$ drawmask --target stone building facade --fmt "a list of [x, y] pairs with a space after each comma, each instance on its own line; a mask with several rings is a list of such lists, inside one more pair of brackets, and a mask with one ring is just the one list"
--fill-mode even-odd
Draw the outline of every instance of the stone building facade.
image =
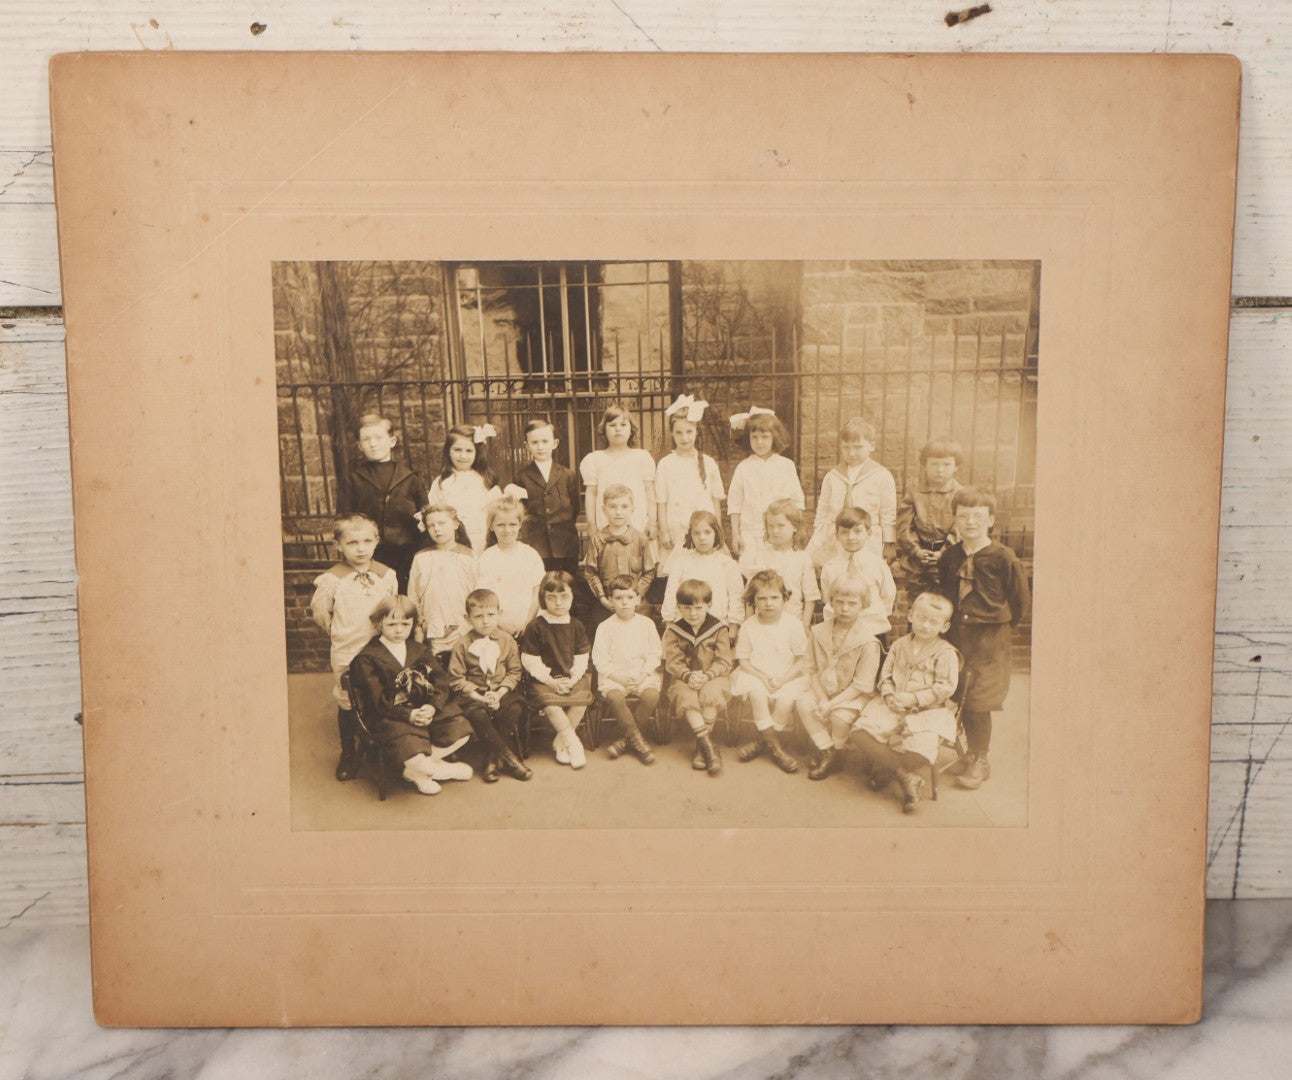
[[952, 435], [967, 451], [961, 479], [993, 488], [1001, 503], [997, 532], [1030, 559], [1035, 462], [1039, 265], [1030, 262], [824, 261], [564, 263], [560, 264], [278, 263], [273, 273], [289, 663], [292, 671], [326, 668], [327, 642], [307, 617], [313, 578], [331, 559], [324, 533], [335, 505], [335, 483], [355, 444], [345, 427], [364, 412], [379, 411], [397, 421], [405, 459], [428, 482], [438, 470], [444, 430], [450, 423], [491, 421], [500, 432], [490, 452], [504, 483], [525, 459], [520, 429], [533, 414], [556, 420], [564, 459], [573, 465], [597, 444], [596, 421], [607, 402], [624, 399], [642, 421], [641, 443], [658, 457], [667, 451], [663, 410], [677, 393], [692, 393], [712, 403], [700, 436], [728, 480], [742, 453], [732, 440], [726, 417], [753, 404], [774, 408], [787, 426], [809, 506], [836, 455], [839, 425], [850, 416], [865, 415], [878, 429], [876, 457], [894, 472], [900, 490], [917, 476], [919, 447], [930, 437]]

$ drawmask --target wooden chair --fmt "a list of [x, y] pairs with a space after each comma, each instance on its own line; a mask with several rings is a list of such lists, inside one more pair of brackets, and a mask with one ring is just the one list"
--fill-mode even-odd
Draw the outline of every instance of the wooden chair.
[[376, 767], [379, 801], [385, 801], [389, 776], [395, 764], [390, 752], [390, 741], [377, 734], [373, 721], [371, 703], [362, 700], [362, 695], [353, 692], [349, 671], [342, 672], [341, 687], [350, 700], [356, 721], [356, 732], [360, 763], [370, 763]]

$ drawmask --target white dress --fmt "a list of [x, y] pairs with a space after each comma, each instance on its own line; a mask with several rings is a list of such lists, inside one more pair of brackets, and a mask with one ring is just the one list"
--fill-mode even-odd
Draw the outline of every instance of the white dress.
[[743, 550], [739, 563], [741, 571], [747, 582], [760, 570], [773, 570], [780, 574], [791, 595], [786, 601], [785, 610], [801, 619], [805, 604], [814, 606], [821, 596], [811, 558], [805, 550], [792, 549], [781, 551], [771, 548], [763, 539]]
[[728, 514], [740, 516], [739, 527], [742, 550], [758, 541], [764, 534], [764, 511], [774, 500], [787, 497], [800, 509], [806, 505], [796, 466], [792, 461], [776, 453], [764, 459], [751, 454], [736, 466], [728, 493]]
[[648, 488], [653, 486], [655, 478], [655, 463], [649, 452], [640, 448], [629, 448], [612, 454], [605, 450], [596, 450], [585, 456], [580, 465], [580, 472], [585, 488], [593, 487], [597, 489], [592, 509], [595, 520], [588, 522], [589, 532], [598, 532], [606, 523], [602, 516], [602, 500], [606, 489], [613, 484], [625, 484], [633, 493], [633, 509], [630, 523], [641, 532], [646, 533], [648, 521]]
[[453, 506], [466, 531], [474, 552], [478, 557], [487, 545], [486, 514], [488, 505], [503, 495], [496, 485], [487, 489], [481, 475], [474, 470], [454, 471], [448, 478], [438, 477], [434, 480], [428, 494], [428, 502], [432, 505], [441, 503]]
[[524, 629], [530, 618], [535, 591], [545, 572], [545, 566], [537, 551], [528, 544], [518, 542], [506, 551], [496, 544], [487, 548], [479, 558], [476, 588], [493, 590], [500, 599], [500, 615], [504, 628], [508, 633], [517, 634]]
[[[680, 548], [693, 512], [701, 510], [714, 512], [715, 500], [723, 500], [726, 496], [719, 468], [712, 457], [703, 454], [705, 478], [701, 480], [696, 458], [683, 457], [673, 451], [660, 460], [655, 471], [655, 502], [666, 504], [665, 519], [659, 524], [667, 528], [675, 545]], [[665, 559], [676, 547], [660, 553]]]
[[677, 592], [680, 584], [688, 580], [699, 580], [709, 585], [713, 594], [710, 610], [713, 615], [734, 627], [739, 625], [744, 616], [743, 592], [744, 584], [737, 564], [725, 550], [702, 554], [690, 548], [677, 548], [672, 557], [672, 572], [669, 576], [660, 615], [666, 623], [678, 619]]
[[477, 565], [475, 558], [459, 548], [445, 549], [428, 548], [418, 552], [413, 560], [410, 572], [408, 595], [418, 605], [419, 625], [428, 646], [435, 654], [450, 650], [468, 628], [465, 611], [466, 596], [476, 587]]
[[[734, 652], [737, 667], [732, 678], [732, 692], [737, 696], [745, 696], [753, 689], [763, 687], [762, 682], [741, 668], [740, 661], [744, 660], [766, 675], [782, 679], [807, 652], [806, 633], [800, 621], [783, 609], [779, 622], [767, 624], [752, 616], [741, 625]], [[811, 683], [804, 673], [768, 694], [773, 702], [787, 697], [792, 700], [806, 692]]]

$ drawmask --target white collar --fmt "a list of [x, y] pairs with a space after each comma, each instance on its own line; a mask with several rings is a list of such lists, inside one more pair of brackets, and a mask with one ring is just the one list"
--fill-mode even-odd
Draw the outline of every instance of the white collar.
[[396, 645], [389, 642], [383, 637], [378, 638], [381, 643], [402, 666], [405, 665], [407, 658], [407, 641], [400, 643]]
[[545, 610], [540, 610], [538, 615], [551, 625], [563, 625], [571, 623], [571, 619], [569, 614], [563, 617], [555, 617]]

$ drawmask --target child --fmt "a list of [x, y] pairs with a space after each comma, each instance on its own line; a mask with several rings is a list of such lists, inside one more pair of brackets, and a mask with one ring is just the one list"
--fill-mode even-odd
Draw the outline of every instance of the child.
[[538, 612], [538, 586], [545, 572], [543, 560], [533, 548], [519, 540], [526, 516], [524, 506], [515, 498], [505, 496], [490, 503], [486, 516], [486, 532], [496, 540], [480, 555], [476, 585], [477, 589], [489, 589], [502, 598], [498, 621], [502, 630], [514, 637], [518, 636]]
[[338, 727], [341, 751], [335, 774], [337, 781], [348, 781], [358, 776], [357, 731], [351, 703], [341, 685], [341, 677], [354, 657], [372, 639], [373, 629], [369, 616], [379, 600], [399, 592], [395, 571], [373, 559], [379, 539], [377, 523], [365, 513], [351, 513], [338, 518], [333, 535], [342, 560], [315, 579], [311, 607], [313, 619], [331, 638], [330, 662], [335, 677], [333, 695], [338, 707]]
[[589, 453], [581, 462], [580, 471], [585, 488], [585, 510], [589, 533], [596, 534], [606, 523], [600, 512], [597, 495], [615, 482], [628, 486], [633, 495], [633, 513], [630, 524], [653, 542], [657, 536], [655, 481], [655, 464], [649, 452], [635, 446], [639, 431], [637, 419], [623, 404], [611, 404], [604, 412], [597, 429], [607, 448]]
[[834, 523], [840, 511], [848, 507], [857, 507], [866, 511], [875, 527], [868, 542], [869, 549], [887, 562], [894, 558], [896, 536], [896, 485], [891, 472], [870, 457], [875, 448], [876, 432], [872, 424], [860, 418], [850, 418], [840, 428], [840, 461], [824, 477], [816, 506], [813, 536], [808, 546], [815, 566], [820, 567], [838, 552]]
[[421, 643], [410, 639], [416, 615], [416, 605], [407, 596], [393, 595], [382, 598], [372, 610], [370, 625], [378, 631], [349, 664], [352, 692], [379, 736], [387, 741], [397, 760], [403, 763], [403, 778], [427, 796], [439, 793], [441, 780], [468, 780], [473, 774], [468, 764], [443, 760], [469, 740], [470, 730], [453, 698], [448, 675]]
[[495, 434], [494, 426], [487, 424], [482, 426], [457, 425], [447, 432], [442, 454], [442, 472], [432, 483], [427, 498], [430, 505], [447, 505], [453, 507], [464, 530], [467, 540], [477, 557], [487, 544], [486, 511], [488, 504], [502, 495], [487, 459], [486, 440]]
[[466, 596], [476, 586], [477, 568], [471, 549], [459, 543], [457, 537], [459, 522], [455, 509], [447, 504], [433, 505], [424, 508], [420, 515], [432, 546], [419, 551], [414, 558], [410, 573], [409, 596], [417, 603], [419, 614], [419, 638], [426, 641], [442, 663], [448, 663], [448, 655], [465, 629], [462, 625]]
[[846, 576], [833, 580], [830, 596], [832, 616], [808, 630], [808, 690], [795, 704], [805, 730], [820, 753], [808, 774], [812, 780], [823, 780], [835, 770], [858, 716], [875, 691], [875, 682], [883, 654], [879, 642], [863, 628], [859, 615], [870, 604], [870, 590], [861, 578]]
[[665, 622], [674, 621], [678, 616], [677, 591], [680, 582], [691, 579], [703, 581], [711, 587], [714, 612], [736, 627], [744, 617], [742, 596], [743, 582], [738, 566], [726, 551], [723, 533], [718, 518], [709, 511], [701, 510], [692, 514], [682, 548], [674, 552], [661, 613]]
[[[861, 626], [868, 634], [878, 637], [891, 629], [890, 617], [896, 597], [896, 586], [888, 565], [870, 549], [868, 542], [871, 534], [871, 520], [867, 512], [859, 507], [849, 507], [840, 512], [836, 519], [836, 539], [840, 551], [821, 568], [821, 592], [829, 598], [833, 581], [842, 576], [857, 576], [866, 583], [871, 600], [860, 616]], [[828, 602], [824, 613], [828, 619], [833, 613]]]
[[730, 418], [731, 427], [737, 434], [737, 443], [750, 452], [735, 468], [728, 494], [728, 507], [731, 523], [733, 555], [738, 558], [744, 550], [758, 541], [763, 527], [763, 515], [768, 505], [780, 498], [788, 498], [797, 507], [804, 508], [805, 500], [795, 464], [780, 454], [789, 444], [788, 432], [772, 411], [753, 407], [749, 414], [737, 414]]
[[691, 764], [715, 776], [722, 768], [721, 755], [711, 736], [716, 719], [725, 709], [730, 690], [729, 674], [734, 664], [729, 627], [710, 613], [713, 591], [705, 581], [690, 579], [681, 582], [675, 592], [679, 618], [665, 625], [662, 645], [665, 671], [670, 675], [668, 694], [670, 706], [683, 714], [696, 737], [696, 755]]
[[938, 582], [937, 565], [943, 550], [954, 541], [949, 538], [953, 527], [952, 498], [962, 486], [954, 476], [962, 460], [962, 450], [958, 443], [948, 439], [937, 439], [926, 443], [920, 450], [920, 481], [904, 494], [898, 506], [896, 531], [907, 595], [913, 597], [924, 591], [937, 589]]
[[526, 516], [522, 524], [521, 540], [542, 556], [546, 570], [562, 570], [573, 575], [577, 573], [580, 544], [576, 523], [578, 508], [578, 483], [574, 472], [554, 459], [553, 454], [559, 444], [554, 425], [547, 418], [532, 418], [524, 427], [524, 437], [531, 461], [516, 474], [516, 483], [525, 490]]
[[924, 778], [913, 770], [936, 761], [940, 740], [951, 742], [956, 736], [956, 719], [946, 704], [957, 687], [960, 663], [955, 648], [940, 636], [950, 627], [953, 605], [941, 594], [926, 592], [919, 595], [910, 608], [911, 632], [895, 641], [881, 669], [877, 696], [867, 703], [856, 723], [856, 737], [866, 761], [872, 765], [871, 786], [880, 791], [896, 775], [902, 787], [904, 812], [911, 813], [920, 805]]
[[583, 624], [569, 615], [573, 599], [573, 578], [563, 571], [548, 571], [541, 580], [539, 591], [540, 612], [523, 633], [519, 642], [522, 666], [530, 678], [528, 695], [531, 705], [542, 710], [555, 731], [553, 746], [558, 762], [580, 770], [586, 763], [586, 755], [576, 729], [592, 700], [588, 670], [591, 648]]
[[657, 502], [662, 562], [666, 563], [675, 546], [681, 543], [692, 514], [697, 510], [711, 510], [720, 521], [725, 492], [720, 472], [714, 459], [698, 448], [699, 427], [708, 403], [683, 395], [665, 410], [674, 449], [659, 461], [655, 474], [655, 489]]
[[531, 780], [532, 772], [512, 751], [511, 743], [525, 703], [517, 690], [522, 674], [519, 651], [513, 638], [500, 628], [500, 598], [489, 589], [477, 588], [467, 595], [464, 611], [471, 628], [454, 646], [449, 665], [449, 673], [463, 711], [472, 729], [485, 745], [481, 776], [486, 783], [498, 782], [500, 770], [521, 781]]
[[595, 626], [605, 619], [615, 608], [607, 583], [615, 578], [626, 575], [632, 579], [640, 600], [644, 602], [645, 596], [656, 575], [651, 545], [644, 534], [630, 524], [634, 508], [632, 492], [625, 484], [614, 483], [604, 489], [602, 518], [607, 523], [598, 531], [590, 535], [587, 550], [581, 567], [583, 576], [600, 607], [598, 611], [589, 613], [589, 620]]
[[377, 523], [380, 539], [373, 557], [395, 570], [400, 591], [405, 593], [412, 560], [423, 539], [417, 527], [416, 516], [425, 489], [419, 476], [405, 464], [392, 458], [399, 439], [391, 421], [378, 414], [370, 413], [362, 416], [357, 423], [357, 435], [361, 458], [351, 463], [347, 473], [338, 481], [337, 506], [340, 514], [365, 513]]
[[[593, 665], [598, 673], [598, 691], [621, 726], [622, 736], [608, 747], [608, 756], [614, 760], [629, 750], [646, 765], [654, 764], [655, 757], [641, 734], [641, 726], [655, 711], [661, 688], [659, 669], [662, 657], [661, 641], [653, 620], [637, 612], [642, 596], [636, 579], [628, 574], [609, 579], [606, 588], [614, 608], [614, 616], [600, 624], [597, 630], [591, 656]], [[627, 700], [630, 695], [639, 698], [635, 714]]]
[[757, 739], [740, 747], [737, 753], [741, 761], [750, 761], [764, 752], [786, 773], [796, 773], [800, 764], [782, 748], [777, 733], [788, 725], [796, 701], [809, 687], [805, 676], [807, 641], [801, 622], [784, 611], [789, 592], [778, 572], [764, 569], [754, 575], [745, 591], [744, 602], [756, 613], [741, 626], [735, 647], [736, 670], [732, 682], [733, 695], [748, 698], [758, 733]]
[[1012, 550], [990, 538], [997, 501], [988, 491], [964, 487], [952, 497], [953, 523], [959, 541], [946, 549], [938, 565], [939, 591], [956, 607], [948, 640], [959, 649], [972, 679], [962, 705], [961, 718], [968, 746], [964, 759], [951, 769], [959, 786], [974, 790], [990, 777], [988, 755], [991, 733], [991, 713], [1003, 707], [1010, 681], [1012, 643], [1011, 627], [1023, 620], [1030, 603], [1029, 589], [1018, 559]]
[[800, 548], [806, 513], [789, 499], [778, 499], [769, 505], [764, 513], [764, 534], [761, 541], [746, 548], [740, 559], [740, 568], [747, 580], [760, 570], [771, 569], [779, 573], [790, 591], [786, 609], [802, 621], [805, 631], [810, 628], [815, 612], [816, 602], [820, 599], [816, 571], [808, 554]]

